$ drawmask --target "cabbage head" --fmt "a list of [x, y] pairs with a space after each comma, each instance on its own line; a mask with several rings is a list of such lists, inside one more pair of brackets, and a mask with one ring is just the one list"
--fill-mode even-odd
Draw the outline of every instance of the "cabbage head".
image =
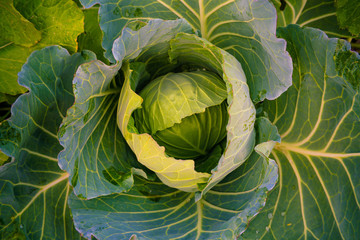
[[[15, 1], [5, 4], [4, 31], [8, 42], [0, 52], [15, 59], [3, 68], [16, 74], [28, 57], [17, 76], [21, 92], [27, 91], [13, 102], [0, 92], [0, 101], [11, 102], [11, 119], [0, 118], [0, 239], [18, 238], [25, 239], [183, 239], [238, 239], [299, 238], [355, 239], [360, 229], [359, 192], [356, 184], [359, 180], [360, 137], [359, 133], [359, 55], [350, 51], [350, 44], [341, 39], [329, 38], [321, 30], [305, 27], [335, 18], [333, 14], [324, 14], [330, 18], [305, 19], [318, 8], [306, 3], [298, 6], [265, 0], [79, 0], [61, 0], [62, 4], [56, 4], [52, 1]], [[40, 47], [55, 43], [53, 32], [64, 17], [69, 17], [75, 25], [64, 25], [70, 32], [59, 39], [61, 46]], [[37, 34], [35, 38], [19, 38], [26, 28]], [[78, 32], [84, 20], [85, 32], [74, 42]], [[277, 24], [296, 23], [300, 24], [277, 28]], [[290, 12], [298, 7], [296, 19]], [[329, 5], [326, 11], [334, 12]]]
[[[275, 98], [290, 85], [285, 82], [279, 87], [272, 79], [272, 88], [249, 81], [239, 60], [227, 51], [215, 45], [199, 35], [185, 19], [168, 20], [151, 19], [147, 21], [136, 20], [128, 23], [112, 46], [113, 65], [107, 65], [97, 60], [80, 65], [73, 81], [75, 103], [68, 111], [59, 132], [60, 142], [65, 149], [59, 154], [59, 163], [61, 168], [67, 171], [77, 197], [96, 200], [101, 196], [117, 193], [128, 199], [116, 201], [125, 206], [131, 206], [135, 196], [143, 196], [151, 202], [141, 204], [141, 209], [153, 209], [152, 196], [160, 196], [161, 212], [173, 209], [172, 204], [176, 205], [175, 209], [187, 212], [190, 208], [185, 205], [196, 203], [195, 211], [199, 219], [203, 218], [202, 202], [211, 195], [209, 191], [225, 178], [237, 182], [232, 187], [244, 189], [228, 190], [242, 192], [251, 185], [250, 195], [245, 206], [239, 202], [235, 206], [243, 207], [246, 211], [239, 215], [234, 211], [225, 217], [236, 231], [243, 231], [250, 216], [254, 216], [265, 202], [266, 192], [273, 187], [277, 179], [277, 168], [275, 162], [268, 157], [273, 147], [280, 139], [275, 126], [263, 115], [257, 115], [255, 104], [265, 98]], [[173, 202], [174, 197], [172, 192], [187, 199], [177, 203]], [[220, 209], [221, 202], [226, 202], [227, 194], [216, 198]], [[142, 221], [148, 218], [144, 215], [139, 216], [141, 220], [136, 228], [143, 229]], [[77, 212], [77, 201], [73, 200], [73, 211]], [[282, 49], [281, 54], [289, 61], [287, 52]], [[179, 214], [180, 218], [188, 219], [185, 215]], [[251, 88], [255, 89], [255, 93], [251, 95]], [[140, 210], [144, 214], [148, 214], [147, 210]], [[240, 196], [236, 201], [244, 201]], [[248, 172], [247, 168], [256, 170]], [[250, 158], [248, 165], [244, 164]], [[120, 221], [127, 226], [126, 221]], [[212, 224], [218, 224], [211, 220]]]

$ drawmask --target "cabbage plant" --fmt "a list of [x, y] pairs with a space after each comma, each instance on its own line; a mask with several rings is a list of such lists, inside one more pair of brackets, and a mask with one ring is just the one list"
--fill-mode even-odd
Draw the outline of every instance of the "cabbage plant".
[[[135, 0], [131, 1], [81, 0], [85, 17], [85, 33], [77, 38], [78, 51], [70, 55], [64, 43], [32, 52], [18, 74], [19, 89], [28, 89], [11, 106], [11, 118], [0, 124], [0, 150], [12, 158], [2, 165], [0, 171], [0, 235], [2, 239], [276, 239], [357, 239], [360, 227], [359, 182], [360, 160], [359, 55], [351, 50], [347, 41], [329, 37], [320, 30], [286, 23], [312, 24], [317, 20], [305, 18], [307, 13], [318, 6], [298, 6], [291, 1], [270, 3], [266, 0], [152, 1]], [[59, 5], [35, 1], [31, 7], [33, 15], [42, 17], [45, 7], [55, 11]], [[334, 31], [324, 28], [330, 34], [349, 37], [343, 28]], [[19, 0], [8, 4], [13, 13], [21, 5]], [[72, 1], [67, 1], [73, 13], [79, 10]], [[291, 17], [291, 9], [299, 15]], [[285, 27], [276, 29], [277, 23]], [[350, 27], [352, 35], [357, 29]]]

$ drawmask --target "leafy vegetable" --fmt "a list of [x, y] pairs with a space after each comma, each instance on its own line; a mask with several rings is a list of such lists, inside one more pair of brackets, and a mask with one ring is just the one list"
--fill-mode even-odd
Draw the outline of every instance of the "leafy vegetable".
[[[0, 50], [0, 55], [11, 46], [24, 51], [14, 57], [30, 55], [18, 75], [22, 91], [30, 90], [15, 101], [16, 96], [0, 93], [1, 114], [0, 125], [0, 239], [7, 239], [176, 239], [357, 239], [360, 227], [359, 157], [360, 152], [359, 55], [350, 50], [350, 44], [343, 40], [328, 37], [320, 30], [303, 26], [318, 27], [330, 35], [351, 38], [356, 36], [357, 17], [348, 13], [357, 10], [339, 1], [334, 6], [334, 1], [273, 1], [276, 9], [266, 0], [213, 0], [205, 1], [135, 0], [131, 1], [85, 0], [73, 2], [69, 0], [24, 3], [15, 1], [0, 3], [3, 17], [1, 42], [13, 42]], [[16, 83], [5, 77], [5, 93], [20, 91]], [[71, 55], [63, 47], [54, 46], [31, 52], [53, 43], [60, 44], [77, 53]], [[51, 25], [65, 27], [52, 35]], [[275, 37], [276, 20], [280, 26]], [[80, 2], [86, 7], [79, 10]]]

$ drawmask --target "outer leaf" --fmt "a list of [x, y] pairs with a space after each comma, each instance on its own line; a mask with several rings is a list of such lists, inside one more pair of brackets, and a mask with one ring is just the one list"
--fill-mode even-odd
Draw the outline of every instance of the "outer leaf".
[[112, 66], [108, 66], [99, 61], [93, 61], [88, 63], [81, 65], [77, 71], [73, 82], [75, 98], [75, 104], [68, 110], [66, 118], [63, 121], [61, 129], [59, 134], [60, 142], [65, 148], [58, 156], [61, 169], [66, 170], [70, 175], [70, 180], [74, 189], [75, 194], [82, 197], [90, 198], [129, 190], [133, 184], [133, 179], [130, 162], [136, 162], [134, 156], [124, 140], [116, 124], [116, 116], [117, 104], [120, 94], [120, 89], [111, 89], [111, 83], [119, 69], [118, 65]]
[[26, 92], [26, 89], [18, 84], [17, 79], [18, 78], [17, 74], [21, 69], [22, 65], [26, 62], [26, 60], [31, 53], [33, 48], [28, 48], [20, 46], [15, 45], [8, 42], [1, 46], [0, 51], [0, 92], [14, 95]]
[[[292, 25], [279, 30], [279, 34], [288, 41], [289, 51], [293, 58], [295, 69], [293, 77], [294, 85], [283, 95], [275, 101], [266, 103], [264, 108], [269, 114], [271, 120], [278, 126], [281, 137], [282, 143], [276, 146], [273, 156], [278, 163], [280, 175], [279, 184], [270, 194], [266, 206], [250, 225], [244, 235], [246, 239], [346, 239], [355, 239], [359, 237], [360, 223], [360, 190], [359, 186], [360, 178], [360, 101], [359, 90], [351, 80], [360, 75], [359, 56], [349, 51], [350, 47], [348, 43], [337, 39], [328, 39], [323, 32], [313, 29], [303, 29]], [[359, 77], [355, 80], [359, 85]]]
[[336, 3], [337, 12], [336, 10], [338, 22], [341, 28], [347, 28], [353, 35], [357, 35], [358, 36], [360, 32], [360, 2], [358, 1], [341, 0], [337, 0]]
[[[291, 85], [291, 76], [292, 70], [291, 59], [285, 49], [285, 41], [275, 38], [276, 20], [275, 10], [271, 4], [264, 0], [253, 1], [249, 0], [232, 0], [228, 1], [222, 0], [200, 1], [142, 0], [135, 0], [130, 3], [126, 0], [115, 1], [107, 0], [100, 0], [100, 25], [104, 33], [103, 46], [106, 51], [105, 56], [113, 63], [114, 59], [111, 53], [112, 46], [115, 39], [120, 36], [121, 30], [130, 21], [136, 19], [147, 20], [153, 18], [170, 19], [185, 18], [192, 26], [194, 30], [200, 30], [202, 37], [233, 54], [242, 65], [246, 75], [251, 94], [253, 100], [258, 101], [265, 98], [270, 99], [276, 98]], [[89, 1], [83, 1], [84, 6], [89, 6]]]
[[0, 15], [2, 16], [2, 20], [0, 24], [0, 30], [2, 33], [1, 38], [3, 41], [12, 42], [12, 43], [26, 47], [30, 47], [40, 41], [41, 37], [41, 33], [35, 28], [33, 24], [26, 19], [14, 8], [13, 4], [13, 0], [0, 0]]
[[66, 47], [69, 51], [73, 52], [77, 50], [76, 38], [84, 29], [84, 22], [83, 24], [84, 17], [81, 11], [77, 6], [75, 2], [70, 0], [50, 1], [43, 2], [42, 0], [35, 0], [31, 1], [21, 0], [14, 0], [14, 6], [26, 19], [30, 19], [37, 29], [42, 32], [42, 38], [39, 44], [38, 48], [52, 44], [58, 44]]
[[[337, 10], [335, 6], [335, 2], [339, 2], [339, 0], [301, 0], [303, 1], [295, 0], [271, 0], [274, 4], [278, 13], [278, 17], [277, 24], [280, 27], [284, 27], [290, 24], [298, 24], [301, 26], [305, 26], [309, 27], [318, 28], [326, 32], [329, 36], [341, 37], [345, 38], [352, 37], [352, 34], [345, 30], [344, 27], [338, 24], [337, 14]], [[351, 4], [347, 4], [352, 10], [357, 9]], [[346, 16], [347, 17], [351, 16], [351, 19], [358, 15], [351, 14]]]
[[[15, 9], [23, 16], [20, 18], [12, 19], [15, 23], [10, 25], [9, 21], [2, 22], [5, 28], [16, 31], [18, 25], [28, 20], [30, 21], [28, 25], [33, 24], [37, 31], [41, 32], [41, 40], [36, 45], [29, 47], [30, 45], [20, 42], [13, 39], [5, 38], [1, 37], [0, 46], [0, 92], [11, 94], [16, 94], [26, 92], [25, 88], [19, 86], [17, 82], [17, 74], [32, 51], [42, 48], [49, 45], [59, 44], [74, 52], [77, 48], [76, 38], [83, 30], [83, 15], [81, 11], [72, 0], [49, 1], [35, 0], [30, 1], [22, 0], [13, 0]], [[38, 37], [37, 40], [31, 42], [34, 44], [38, 41]], [[29, 31], [32, 27], [26, 27]], [[29, 33], [29, 36], [34, 35]]]
[[[148, 239], [230, 239], [236, 239], [246, 228], [249, 220], [263, 207], [266, 197], [266, 192], [274, 186], [277, 179], [277, 168], [275, 162], [265, 160], [254, 152], [244, 164], [211, 190], [198, 202], [194, 202], [194, 193], [185, 193], [156, 182], [149, 182], [143, 179], [137, 178], [134, 188], [128, 193], [114, 194], [85, 201], [78, 199], [75, 195], [71, 195], [69, 202], [77, 229], [86, 237], [94, 236], [99, 239], [128, 239], [135, 234], [139, 240]], [[258, 131], [262, 141], [268, 141], [271, 134]], [[270, 127], [268, 121], [262, 121], [258, 124], [265, 128]]]
[[[16, 161], [5, 165], [0, 168], [0, 233], [1, 239], [8, 239], [16, 237], [30, 239], [80, 239], [80, 235], [75, 231], [67, 203], [67, 199], [71, 190], [68, 181], [68, 174], [59, 169], [56, 157], [61, 148], [56, 135], [58, 128], [67, 109], [73, 102], [73, 95], [71, 89], [71, 80], [78, 65], [94, 57], [94, 55], [86, 52], [76, 54], [72, 56], [63, 48], [55, 46], [35, 52], [31, 55], [19, 74], [19, 82], [31, 91], [19, 97], [12, 107], [12, 116], [9, 124], [16, 130], [10, 129], [3, 124], [0, 128], [9, 132], [17, 130], [20, 134], [19, 150], [14, 154]], [[6, 137], [5, 141], [10, 139]]]
[[78, 51], [81, 51], [87, 49], [92, 51], [97, 54], [97, 58], [105, 63], [108, 63], [107, 59], [104, 56], [104, 50], [101, 45], [102, 36], [102, 32], [99, 26], [98, 15], [98, 10], [97, 6], [92, 8], [83, 10], [84, 16], [84, 32], [79, 35], [78, 38]]

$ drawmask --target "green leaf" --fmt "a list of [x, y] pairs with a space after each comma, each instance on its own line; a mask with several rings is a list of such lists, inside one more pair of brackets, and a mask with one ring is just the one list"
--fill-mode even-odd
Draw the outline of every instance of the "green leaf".
[[[72, 52], [76, 51], [77, 47], [76, 38], [83, 30], [83, 15], [81, 11], [73, 0], [49, 1], [35, 0], [31, 1], [21, 0], [13, 0], [13, 7], [11, 3], [7, 3], [8, 7], [18, 11], [15, 18], [6, 19], [0, 27], [8, 29], [7, 32], [17, 32], [21, 30], [17, 27], [21, 25], [28, 31], [24, 32], [30, 39], [29, 41], [27, 38], [15, 39], [8, 34], [1, 37], [0, 58], [0, 92], [11, 94], [13, 95], [25, 92], [27, 90], [17, 84], [17, 73], [21, 70], [21, 66], [25, 63], [31, 52], [46, 46], [58, 44], [63, 46]], [[37, 36], [39, 31], [41, 34], [41, 41]], [[16, 34], [15, 36], [21, 36]]]
[[[9, 129], [8, 125], [2, 123], [0, 134], [6, 137], [0, 139], [0, 150], [9, 150], [3, 143], [13, 139], [13, 132], [19, 132], [22, 140], [18, 141], [18, 149], [11, 153], [16, 160], [0, 168], [0, 239], [10, 239], [15, 236], [25, 239], [81, 239], [80, 235], [74, 228], [67, 200], [71, 190], [68, 180], [68, 174], [62, 171], [58, 166], [57, 156], [61, 148], [57, 138], [58, 128], [68, 107], [73, 103], [73, 98], [71, 82], [76, 69], [80, 64], [94, 58], [94, 54], [87, 52], [78, 53], [71, 56], [65, 49], [56, 46], [33, 52], [19, 74], [19, 83], [29, 89], [29, 93], [21, 95], [12, 107], [12, 116], [9, 122], [13, 129]], [[8, 133], [7, 137], [3, 132]]]
[[[82, 200], [71, 194], [69, 200], [76, 228], [86, 237], [94, 236], [98, 239], [128, 239], [135, 234], [139, 239], [236, 239], [245, 229], [249, 221], [264, 206], [268, 191], [275, 185], [277, 178], [277, 167], [274, 161], [267, 161], [254, 151], [250, 158], [240, 167], [207, 193], [202, 199], [196, 202], [194, 200], [194, 193], [186, 193], [166, 186], [160, 183], [148, 181], [142, 178], [136, 178], [134, 186], [130, 192], [106, 196], [88, 200]], [[263, 141], [271, 140], [263, 138]]]
[[356, 239], [360, 234], [360, 190], [359, 186], [360, 178], [360, 103], [359, 88], [354, 88], [354, 84], [349, 80], [360, 73], [359, 54], [350, 51], [349, 43], [338, 39], [330, 39], [321, 31], [309, 28], [302, 29], [296, 25], [291, 25], [286, 28], [280, 28], [278, 34], [288, 41], [288, 49], [294, 61], [293, 87], [275, 101], [265, 103], [264, 109], [269, 115], [271, 121], [277, 125], [282, 142], [276, 146], [272, 154], [279, 166], [279, 183], [270, 194], [266, 206], [252, 222], [243, 237], [247, 239]]
[[68, 111], [66, 117], [63, 121], [59, 134], [60, 143], [66, 148], [59, 155], [59, 166], [70, 174], [70, 179], [76, 195], [86, 198], [92, 198], [102, 195], [127, 191], [133, 186], [133, 178], [131, 168], [137, 166], [135, 157], [126, 143], [117, 126], [116, 120], [117, 112], [117, 105], [121, 88], [114, 86], [117, 77], [115, 77], [119, 69], [119, 65], [108, 66], [100, 61], [92, 61], [80, 66], [76, 73], [73, 83], [75, 98], [75, 103]]
[[13, 0], [0, 0], [0, 15], [2, 16], [2, 20], [0, 24], [1, 38], [4, 41], [11, 42], [18, 45], [26, 47], [30, 47], [37, 43], [41, 38], [41, 33], [35, 28], [33, 24], [26, 19], [14, 8], [13, 4]]
[[7, 99], [6, 94], [2, 93], [0, 93], [0, 103], [7, 101]]
[[[353, 36], [349, 31], [345, 30], [343, 26], [339, 26], [337, 16], [337, 10], [335, 6], [335, 0], [304, 0], [300, 1], [296, 0], [271, 0], [275, 6], [278, 14], [277, 25], [280, 27], [284, 27], [290, 24], [298, 24], [302, 26], [317, 28], [321, 29], [327, 34], [331, 36], [346, 38]], [[352, 9], [355, 9], [352, 3], [347, 5]], [[358, 15], [347, 15], [347, 17], [353, 18]]]
[[104, 50], [101, 45], [102, 36], [102, 32], [99, 25], [98, 17], [98, 7], [92, 7], [94, 8], [87, 9], [83, 9], [84, 17], [84, 32], [79, 35], [78, 38], [78, 51], [87, 50], [85, 49], [90, 50], [96, 53], [98, 59], [104, 62], [104, 63], [108, 63], [108, 61], [104, 56]]
[[257, 137], [255, 138], [259, 139], [260, 143], [259, 144], [255, 146], [255, 150], [257, 153], [265, 158], [268, 158], [276, 143], [280, 143], [280, 139], [281, 139], [276, 126], [272, 124], [271, 123], [268, 119], [264, 117], [261, 117], [256, 120], [256, 133]]
[[19, 144], [21, 139], [19, 131], [15, 129], [10, 127], [9, 123], [7, 120], [0, 123], [0, 148], [2, 152], [8, 156], [13, 157], [15, 157], [16, 154], [19, 150]]
[[[111, 51], [114, 40], [122, 34], [122, 29], [133, 19], [146, 20], [157, 18], [168, 20], [182, 18], [186, 19], [194, 30], [199, 30], [202, 37], [235, 56], [242, 65], [250, 88], [251, 96], [254, 101], [259, 101], [265, 99], [275, 99], [291, 85], [291, 76], [292, 70], [291, 59], [285, 49], [285, 41], [275, 38], [276, 24], [275, 10], [271, 4], [264, 0], [255, 1], [235, 0], [190, 1], [152, 0], [133, 0], [130, 5], [127, 0], [114, 1], [106, 0], [100, 0], [100, 26], [104, 33], [103, 46], [105, 50], [105, 55], [111, 62], [115, 61]], [[88, 6], [89, 1], [83, 1], [83, 5]]]
[[100, 3], [101, 0], [80, 0], [81, 4], [85, 7], [87, 8], [91, 7], [96, 4]]
[[23, 87], [18, 84], [17, 79], [18, 78], [17, 74], [21, 69], [22, 66], [33, 50], [33, 48], [28, 48], [20, 46], [15, 45], [11, 43], [7, 43], [0, 48], [0, 92], [13, 95], [22, 93], [26, 92], [26, 88]]
[[341, 28], [347, 28], [354, 35], [358, 36], [360, 32], [360, 2], [358, 1], [341, 0], [337, 0], [336, 3], [336, 12], [338, 21]]
[[1, 166], [11, 161], [11, 158], [1, 151], [0, 152], [0, 166]]

